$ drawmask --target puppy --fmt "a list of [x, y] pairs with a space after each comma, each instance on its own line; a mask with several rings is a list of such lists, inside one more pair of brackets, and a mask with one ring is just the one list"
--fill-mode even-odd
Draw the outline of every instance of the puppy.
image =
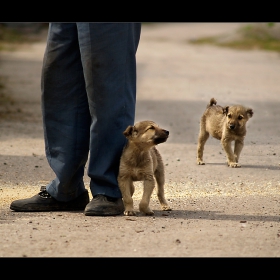
[[[203, 158], [203, 154], [204, 146], [206, 142], [210, 135], [216, 139], [220, 140], [227, 157], [227, 163], [229, 167], [237, 168], [242, 166], [238, 162], [240, 155], [244, 145], [244, 141], [246, 133], [246, 124], [249, 119], [253, 116], [253, 111], [251, 108], [247, 108], [241, 105], [227, 106], [223, 107], [219, 106], [214, 98], [212, 98], [207, 106], [205, 111], [201, 118], [200, 125], [200, 130], [198, 139], [197, 152], [197, 165], [204, 165]], [[234, 152], [232, 149], [231, 144], [234, 140]]]
[[170, 132], [159, 127], [155, 122], [147, 120], [136, 123], [134, 126], [129, 125], [123, 133], [128, 140], [126, 145], [123, 150], [120, 160], [120, 165], [118, 177], [118, 182], [122, 195], [125, 208], [124, 215], [129, 216], [136, 215], [133, 204], [133, 200], [132, 198], [135, 188], [133, 184], [134, 181], [143, 181], [143, 195], [139, 205], [139, 211], [147, 215], [153, 215], [154, 213], [149, 206], [151, 196], [157, 181], [157, 196], [161, 206], [162, 210], [167, 211], [171, 210], [165, 198], [164, 191], [164, 185], [165, 181], [164, 168], [162, 158], [155, 146], [166, 141]]

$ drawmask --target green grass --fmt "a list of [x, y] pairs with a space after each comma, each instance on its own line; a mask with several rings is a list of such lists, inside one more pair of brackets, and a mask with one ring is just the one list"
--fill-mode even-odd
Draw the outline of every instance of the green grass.
[[260, 24], [249, 24], [237, 30], [236, 36], [231, 39], [227, 40], [223, 40], [223, 36], [213, 37], [206, 37], [195, 40], [190, 41], [189, 43], [196, 44], [210, 44], [223, 47], [227, 47], [235, 49], [246, 50], [251, 50], [256, 49], [270, 51], [280, 52], [280, 30], [279, 25], [272, 23], [264, 23]]
[[[37, 40], [35, 36], [34, 35], [27, 32], [22, 32], [18, 29], [10, 28], [6, 27], [5, 25], [0, 23], [0, 51], [13, 51], [17, 49], [18, 47], [27, 42], [33, 42]], [[5, 85], [7, 82], [5, 78], [6, 77], [0, 76], [0, 118], [3, 117], [3, 112], [7, 111], [5, 110], [6, 106], [13, 105], [15, 101], [11, 98], [7, 92], [7, 87], [6, 89]], [[1, 64], [1, 59], [0, 62]]]
[[14, 103], [12, 98], [6, 94], [6, 90], [5, 83], [6, 83], [3, 77], [0, 76], [0, 105], [12, 104]]
[[0, 51], [12, 51], [16, 49], [18, 47], [25, 43], [37, 41], [36, 34], [34, 33], [14, 28], [9, 28], [2, 24], [0, 24]]
[[2, 26], [0, 26], [0, 51], [5, 50], [10, 50], [15, 48], [15, 46], [23, 42], [24, 40], [24, 36], [17, 31], [12, 29], [6, 28]]

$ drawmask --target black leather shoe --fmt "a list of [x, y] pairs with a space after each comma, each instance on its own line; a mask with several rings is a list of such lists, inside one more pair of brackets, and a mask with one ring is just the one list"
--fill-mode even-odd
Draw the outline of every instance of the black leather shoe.
[[99, 195], [94, 196], [90, 203], [86, 206], [84, 213], [87, 216], [113, 216], [122, 214], [124, 211], [124, 205], [122, 199], [123, 198], [114, 198], [99, 194]]
[[31, 198], [16, 200], [11, 203], [10, 208], [12, 210], [22, 212], [31, 212], [54, 211], [71, 211], [84, 210], [86, 206], [89, 202], [89, 196], [87, 190], [77, 198], [71, 201], [67, 202], [60, 202], [55, 199], [46, 191], [46, 187], [42, 186], [39, 193]]

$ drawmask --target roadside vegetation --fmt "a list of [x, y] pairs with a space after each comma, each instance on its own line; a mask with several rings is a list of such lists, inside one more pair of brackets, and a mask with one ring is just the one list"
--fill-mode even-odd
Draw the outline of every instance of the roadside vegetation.
[[13, 99], [7, 92], [5, 85], [5, 80], [4, 78], [0, 76], [0, 120], [5, 118], [7, 117], [9, 112], [11, 112], [11, 109], [14, 104], [15, 103]]
[[196, 44], [211, 44], [216, 46], [233, 48], [243, 50], [260, 50], [280, 52], [280, 23], [275, 23], [271, 22], [269, 23], [251, 23], [240, 28], [233, 34], [228, 34], [223, 36], [213, 37], [208, 37], [200, 38], [195, 40], [189, 41], [189, 43]]
[[[251, 50], [256, 49], [280, 52], [280, 23], [270, 22], [266, 22], [262, 23], [249, 23], [243, 26], [233, 34], [227, 34], [223, 36], [211, 37], [205, 37], [187, 42], [194, 44], [210, 44], [223, 47], [227, 47], [236, 49]], [[33, 23], [34, 27], [32, 28], [14, 28], [8, 27], [4, 24], [0, 22], [0, 51], [7, 50], [13, 50], [25, 43], [33, 42], [39, 39], [38, 34], [42, 28], [47, 28], [47, 23]]]
[[44, 23], [34, 23], [26, 24], [21, 27], [20, 23], [13, 25], [12, 23], [8, 24], [0, 23], [0, 51], [12, 51], [16, 49], [26, 43], [35, 42], [39, 40], [40, 40], [41, 31], [45, 28], [47, 28], [48, 25]]
[[0, 27], [0, 51], [7, 50], [13, 50], [15, 46], [24, 41], [24, 37], [19, 31], [9, 28], [8, 28], [1, 24]]
[[[198, 44], [211, 44], [216, 46], [233, 48], [243, 50], [260, 50], [280, 52], [280, 23], [275, 23], [272, 22], [268, 23], [248, 23], [248, 25], [244, 25], [233, 34], [227, 34], [223, 36], [213, 37], [205, 37], [190, 41], [187, 43]], [[13, 28], [2, 23], [0, 23], [0, 51], [13, 51], [24, 44], [37, 41], [40, 39], [40, 31], [48, 26], [46, 23], [33, 23], [27, 28], [18, 28], [20, 27]], [[4, 104], [8, 104], [13, 102], [5, 92], [5, 80], [0, 75], [0, 107]]]
[[[19, 24], [15, 24], [15, 26], [2, 23], [0, 23], [0, 51], [15, 51], [20, 47], [27, 43], [35, 42], [41, 39], [41, 31], [48, 26], [44, 23], [35, 23], [22, 27], [21, 28]], [[5, 85], [7, 81], [6, 81], [5, 77], [0, 76], [0, 120], [5, 114], [5, 112], [9, 111], [9, 107], [14, 104], [14, 100], [10, 96], [7, 91]], [[0, 62], [1, 65], [1, 59]]]

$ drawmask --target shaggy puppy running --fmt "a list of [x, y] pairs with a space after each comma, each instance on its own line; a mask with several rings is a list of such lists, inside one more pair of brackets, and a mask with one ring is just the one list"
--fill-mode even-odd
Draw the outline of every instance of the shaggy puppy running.
[[[216, 139], [220, 140], [227, 157], [227, 163], [229, 167], [237, 168], [242, 166], [238, 162], [240, 155], [244, 145], [244, 141], [246, 133], [246, 124], [249, 119], [253, 116], [253, 109], [245, 107], [241, 105], [226, 106], [224, 107], [219, 106], [214, 98], [212, 98], [207, 106], [205, 111], [201, 118], [200, 125], [200, 131], [198, 139], [197, 152], [197, 165], [204, 165], [203, 158], [203, 154], [204, 146], [206, 142], [210, 135]], [[231, 144], [234, 140], [234, 152], [232, 149]]]

